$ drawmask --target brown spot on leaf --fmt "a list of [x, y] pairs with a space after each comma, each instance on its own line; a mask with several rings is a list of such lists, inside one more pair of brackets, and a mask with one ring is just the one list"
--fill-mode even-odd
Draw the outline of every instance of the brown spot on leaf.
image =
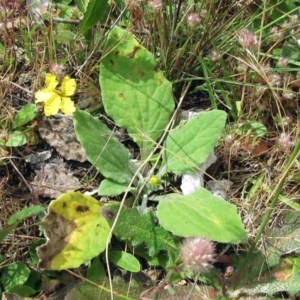
[[115, 214], [112, 210], [109, 209], [104, 207], [104, 208], [101, 209], [100, 212], [103, 217], [107, 219], [111, 219], [110, 220], [114, 218]]
[[121, 91], [119, 94], [119, 97], [124, 99], [125, 97], [123, 93]]
[[129, 53], [128, 56], [129, 59], [133, 59], [136, 53], [140, 48], [140, 46], [135, 46], [132, 52]]
[[89, 212], [89, 207], [87, 206], [77, 206], [76, 211], [80, 213], [84, 213]]
[[114, 61], [113, 60], [109, 60], [110, 64], [113, 66], [114, 65]]

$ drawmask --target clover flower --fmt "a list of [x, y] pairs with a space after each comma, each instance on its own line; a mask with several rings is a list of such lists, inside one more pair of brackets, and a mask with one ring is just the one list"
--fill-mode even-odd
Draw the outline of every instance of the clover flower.
[[189, 14], [187, 18], [187, 22], [188, 26], [192, 27], [196, 26], [200, 23], [201, 19], [199, 15], [200, 14], [198, 14], [194, 12], [193, 12]]
[[278, 145], [280, 149], [284, 150], [288, 150], [292, 147], [294, 146], [294, 142], [289, 135], [283, 132], [283, 134], [282, 132], [278, 138]]
[[212, 267], [212, 265], [215, 261], [216, 254], [215, 251], [215, 246], [213, 242], [209, 240], [205, 239], [201, 237], [190, 237], [186, 238], [180, 246], [180, 259], [187, 270], [190, 270], [196, 273], [200, 273], [202, 274], [208, 272]]
[[258, 40], [257, 36], [247, 29], [243, 29], [239, 31], [238, 35], [238, 39], [241, 45], [245, 48], [249, 49], [258, 48]]
[[48, 73], [45, 77], [45, 82], [46, 88], [40, 90], [35, 93], [36, 103], [44, 102], [44, 110], [45, 116], [50, 116], [56, 114], [60, 110], [65, 114], [72, 114], [76, 109], [74, 103], [69, 96], [71, 96], [75, 93], [76, 87], [76, 83], [74, 79], [72, 79], [68, 76], [64, 77], [64, 78], [61, 84], [60, 90], [56, 89], [58, 84], [58, 79], [57, 81], [56, 76]]

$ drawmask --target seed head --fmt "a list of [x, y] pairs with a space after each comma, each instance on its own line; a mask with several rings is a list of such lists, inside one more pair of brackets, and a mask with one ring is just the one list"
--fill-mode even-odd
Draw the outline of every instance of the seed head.
[[240, 61], [238, 61], [237, 66], [237, 68], [236, 66], [238, 72], [243, 73], [245, 73], [247, 71], [248, 67], [246, 64]]
[[291, 100], [295, 98], [295, 94], [292, 90], [288, 89], [287, 89], [283, 91], [282, 96], [285, 100]]
[[291, 15], [290, 17], [290, 21], [292, 25], [296, 25], [297, 24], [298, 25], [299, 24], [299, 20], [298, 15]]
[[209, 57], [210, 57], [212, 61], [217, 61], [220, 57], [221, 59], [221, 53], [215, 50], [211, 50], [210, 54], [209, 52]]
[[267, 76], [268, 78], [268, 80], [271, 86], [281, 86], [282, 84], [282, 78], [280, 74], [274, 73], [272, 73]]
[[290, 29], [292, 26], [291, 22], [290, 22], [286, 20], [281, 24], [281, 28], [284, 29]]
[[213, 242], [204, 238], [200, 237], [190, 237], [186, 238], [180, 246], [180, 258], [185, 268], [194, 272], [195, 273], [205, 273], [209, 271], [212, 267], [212, 265], [215, 261], [216, 254], [215, 251], [215, 246]]
[[292, 121], [291, 117], [287, 116], [283, 116], [285, 117], [282, 117], [282, 122], [284, 127], [285, 126], [289, 125]]
[[288, 65], [289, 59], [284, 57], [280, 57], [278, 60], [278, 66], [281, 67], [286, 67]]
[[270, 29], [270, 33], [269, 36], [272, 41], [276, 41], [282, 39], [283, 37], [283, 31], [280, 30], [279, 27], [275, 26]]

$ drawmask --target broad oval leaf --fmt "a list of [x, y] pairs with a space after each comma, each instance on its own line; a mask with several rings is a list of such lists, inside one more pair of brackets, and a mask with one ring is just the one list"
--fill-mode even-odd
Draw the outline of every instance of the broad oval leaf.
[[102, 180], [98, 189], [98, 194], [102, 196], [113, 196], [118, 195], [124, 192], [129, 191], [133, 191], [137, 189], [133, 187], [129, 187], [128, 183], [121, 184], [110, 179], [105, 179], [103, 180]]
[[100, 67], [100, 82], [102, 93], [102, 98], [105, 110], [110, 117], [112, 117], [118, 126], [126, 128], [129, 134], [141, 149], [141, 157], [144, 158], [149, 154], [157, 139], [161, 136], [169, 121], [174, 109], [174, 102], [171, 83], [165, 79], [164, 75], [157, 67], [155, 59], [152, 54], [139, 44], [129, 32], [116, 27], [113, 27], [104, 46], [103, 52], [103, 57]]
[[13, 128], [16, 128], [26, 124], [31, 121], [35, 118], [38, 112], [37, 105], [35, 104], [27, 104], [23, 107], [22, 107], [16, 116], [13, 123]]
[[218, 242], [227, 243], [237, 243], [246, 242], [247, 236], [244, 228], [235, 206], [218, 197], [213, 195], [203, 187], [191, 194], [184, 196], [177, 194], [169, 194], [162, 200], [160, 200], [157, 210], [157, 216], [162, 227], [176, 235], [185, 237], [196, 236], [201, 236]]
[[113, 181], [120, 183], [129, 183], [134, 175], [134, 165], [129, 160], [129, 154], [126, 148], [122, 145], [108, 128], [96, 118], [92, 117], [89, 113], [81, 111], [76, 111], [73, 116], [75, 132], [78, 139], [85, 151], [88, 159], [105, 177], [113, 179]]
[[141, 267], [139, 261], [132, 255], [123, 251], [114, 250], [110, 250], [108, 254], [109, 260], [121, 268], [131, 272], [139, 272]]
[[1, 282], [3, 286], [6, 291], [9, 291], [15, 286], [24, 284], [27, 280], [30, 274], [30, 269], [24, 264], [20, 262], [15, 262], [5, 267], [2, 271]]
[[90, 260], [104, 251], [110, 230], [110, 227], [106, 219], [100, 215], [101, 205], [97, 200], [90, 196], [74, 192], [69, 192], [62, 195], [58, 198], [50, 203], [47, 216], [44, 218], [42, 223], [45, 235], [48, 239], [47, 243], [37, 248], [37, 253], [39, 257], [39, 262], [38, 267], [42, 269], [57, 270], [62, 270], [70, 268], [76, 268], [85, 262]]
[[87, 271], [87, 273], [86, 278], [94, 282], [99, 282], [103, 281], [106, 276], [105, 269], [99, 257], [99, 256], [94, 259], [93, 260]]
[[202, 112], [188, 121], [181, 127], [182, 122], [179, 126], [169, 133], [164, 145], [163, 159], [163, 163], [159, 173], [162, 175], [167, 172], [173, 172], [180, 175], [186, 173], [196, 170], [200, 164], [204, 162], [221, 136], [222, 129], [224, 128], [226, 118], [226, 114], [224, 111], [214, 110], [207, 112]]

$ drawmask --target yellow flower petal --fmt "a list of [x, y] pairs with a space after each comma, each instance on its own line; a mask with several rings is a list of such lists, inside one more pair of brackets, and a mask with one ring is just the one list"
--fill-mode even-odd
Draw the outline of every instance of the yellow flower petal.
[[35, 93], [35, 97], [36, 99], [35, 103], [44, 102], [45, 102], [52, 99], [53, 98], [54, 98], [58, 96], [57, 93], [56, 93], [52, 91], [47, 90], [49, 89], [43, 89], [41, 90], [40, 90]]
[[45, 102], [44, 110], [45, 116], [49, 116], [53, 115], [57, 113], [60, 107], [61, 103], [61, 97], [60, 97], [56, 95], [56, 97], [54, 97], [51, 99]]
[[62, 96], [71, 96], [75, 93], [76, 87], [76, 81], [68, 76], [65, 76], [63, 80], [61, 86], [61, 92]]
[[47, 87], [48, 90], [50, 91], [54, 91], [56, 87], [58, 84], [58, 82], [55, 75], [54, 75], [47, 73], [45, 77], [45, 83]]
[[65, 114], [73, 114], [71, 113], [75, 112], [76, 108], [74, 102], [70, 99], [72, 98], [66, 97], [62, 97], [62, 100], [60, 106], [61, 111]]

